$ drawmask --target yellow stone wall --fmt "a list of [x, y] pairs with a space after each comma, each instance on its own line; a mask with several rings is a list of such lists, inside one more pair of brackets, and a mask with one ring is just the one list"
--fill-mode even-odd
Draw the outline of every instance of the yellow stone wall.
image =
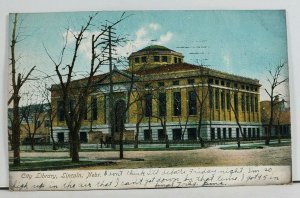
[[[211, 109], [209, 105], [208, 84], [207, 85], [208, 77], [204, 78], [195, 78], [195, 85], [188, 85], [188, 78], [175, 79], [179, 81], [179, 85], [173, 86], [172, 83], [174, 79], [169, 79], [157, 81], [154, 80], [149, 83], [151, 88], [147, 90], [144, 85], [138, 85], [145, 88], [140, 92], [134, 92], [129, 96], [130, 100], [130, 106], [128, 114], [128, 122], [134, 124], [137, 122], [143, 111], [145, 103], [142, 99], [144, 99], [144, 94], [149, 93], [153, 94], [152, 105], [153, 115], [150, 122], [159, 123], [159, 119], [155, 118], [158, 114], [158, 104], [157, 99], [155, 99], [159, 92], [166, 92], [167, 108], [166, 116], [167, 122], [185, 122], [188, 117], [189, 122], [197, 122], [200, 106], [197, 100], [197, 115], [188, 115], [188, 92], [192, 90], [196, 90], [199, 97], [202, 98], [203, 94], [207, 96], [203, 106], [203, 121], [209, 121], [210, 117], [212, 121], [221, 121], [236, 122], [235, 117], [232, 109], [227, 110], [226, 93], [230, 92], [232, 106], [234, 107], [234, 93], [238, 93], [238, 114], [239, 122], [260, 122], [260, 106], [259, 85], [250, 85], [256, 87], [257, 91], [248, 91], [219, 85], [212, 85], [212, 89], [214, 94], [216, 89], [219, 89], [219, 109], [215, 109], [215, 93], [214, 96], [214, 107]], [[105, 97], [103, 93], [96, 93], [87, 100], [89, 105], [91, 102], [91, 97], [97, 97], [98, 117], [93, 123], [98, 125], [107, 124], [106, 120]], [[256, 96], [258, 100], [257, 112], [242, 111], [241, 100], [242, 93], [250, 95]], [[173, 91], [180, 91], [181, 95], [181, 116], [173, 116]], [[52, 91], [52, 103], [56, 109], [59, 99], [57, 91]], [[114, 93], [114, 99], [116, 101], [118, 97], [126, 100], [127, 94], [125, 93]], [[82, 126], [89, 126], [91, 122], [91, 111], [88, 114], [88, 119], [84, 121]], [[221, 109], [221, 91], [223, 91], [225, 96], [225, 108]], [[66, 126], [65, 121], [59, 122], [57, 116], [53, 126]], [[164, 87], [158, 87], [158, 82], [163, 82], [165, 83]], [[148, 122], [150, 118], [144, 117], [142, 121], [144, 123]], [[240, 87], [240, 83], [238, 83], [238, 87]], [[234, 82], [230, 81], [232, 85]], [[247, 85], [245, 82], [243, 85]]]

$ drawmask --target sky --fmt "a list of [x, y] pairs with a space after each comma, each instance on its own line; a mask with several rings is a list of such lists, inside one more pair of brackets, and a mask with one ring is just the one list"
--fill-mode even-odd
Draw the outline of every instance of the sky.
[[[287, 48], [287, 37], [285, 15], [285, 11], [281, 10], [260, 11], [126, 11], [127, 18], [116, 26], [116, 34], [126, 38], [126, 42], [116, 47], [117, 55], [127, 57], [133, 52], [149, 45], [156, 44], [165, 46], [184, 55], [184, 61], [193, 64], [202, 64], [214, 69], [242, 76], [258, 79], [262, 85], [261, 94], [261, 100], [267, 99], [264, 89], [268, 87], [267, 83], [268, 69], [272, 68], [281, 63], [288, 61]], [[40, 76], [44, 73], [54, 74], [54, 67], [44, 48], [46, 48], [53, 58], [57, 60], [65, 40], [67, 28], [76, 33], [86, 23], [88, 16], [94, 14], [93, 12], [70, 12], [66, 13], [28, 13], [19, 15], [21, 24], [19, 30], [24, 39], [17, 45], [17, 53], [20, 57], [18, 70], [22, 72], [28, 70], [34, 65], [38, 68], [33, 75]], [[99, 12], [93, 21], [93, 25], [86, 34], [79, 52], [77, 66], [79, 74], [73, 78], [79, 78], [82, 71], [86, 70], [90, 62], [90, 38], [92, 34], [96, 34], [107, 21], [113, 22], [119, 19], [123, 12]], [[68, 44], [64, 61], [69, 64], [74, 42], [71, 34], [67, 34]], [[288, 86], [282, 86], [278, 90], [288, 100]], [[109, 69], [103, 66], [100, 72], [105, 72]], [[282, 75], [287, 76], [289, 71], [285, 70]], [[13, 15], [9, 18], [11, 25]], [[25, 89], [32, 89], [28, 85]]]

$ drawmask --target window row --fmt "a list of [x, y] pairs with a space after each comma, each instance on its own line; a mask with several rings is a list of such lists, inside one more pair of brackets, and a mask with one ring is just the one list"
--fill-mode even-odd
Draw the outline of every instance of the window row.
[[[187, 79], [187, 84], [190, 85], [194, 85], [195, 81], [195, 79]], [[175, 86], [176, 86], [180, 85], [179, 80], [174, 80], [173, 82], [172, 80], [172, 85]], [[165, 86], [165, 82], [159, 82], [157, 83], [158, 87], [163, 87]], [[151, 85], [149, 84], [145, 84], [145, 88], [151, 88]]]
[[[182, 129], [178, 128], [176, 129], [172, 129], [172, 140], [176, 141], [185, 139], [183, 138], [184, 135], [182, 131]], [[187, 136], [188, 140], [197, 140], [197, 135], [196, 130], [197, 132], [196, 128], [188, 128], [187, 131]], [[144, 141], [149, 141], [153, 140], [153, 137], [152, 130], [146, 129], [144, 131]], [[163, 129], [158, 129], [157, 132], [157, 139], [160, 141], [165, 141], [166, 139], [166, 135]]]
[[[228, 110], [234, 109], [235, 111], [239, 111], [239, 104], [238, 93], [234, 93], [233, 96], [233, 105], [231, 102], [231, 97], [230, 92], [225, 92], [218, 89], [212, 90], [214, 89], [210, 89], [209, 92], [209, 100], [210, 108], [220, 109], [224, 110], [226, 106], [227, 111]], [[241, 110], [244, 111], [258, 112], [258, 100], [257, 96], [248, 95], [242, 94], [241, 97], [240, 106], [241, 104]]]
[[[167, 62], [169, 61], [171, 57], [167, 56], [151, 56], [152, 61], [155, 62]], [[151, 57], [143, 56], [141, 57], [135, 57], [134, 60], [135, 63], [147, 63], [149, 58]], [[182, 58], [177, 57], [173, 57], [173, 62], [176, 63], [180, 63], [182, 62]]]
[[209, 78], [207, 82], [209, 83], [207, 84], [212, 84], [224, 86], [229, 87], [233, 87], [237, 89], [245, 90], [250, 91], [258, 91], [258, 87], [253, 86], [249, 85], [240, 84], [228, 81], [222, 80], [217, 79]]
[[[88, 120], [88, 113], [90, 113], [92, 121], [93, 120], [97, 120], [98, 116], [98, 111], [97, 98], [92, 96], [90, 104], [87, 104], [84, 109], [83, 115], [84, 115], [83, 119], [86, 120]], [[65, 110], [64, 112], [65, 106], [65, 102], [63, 101], [58, 101], [58, 110], [57, 112], [58, 116], [58, 120], [60, 121], [64, 121], [65, 119]], [[75, 101], [73, 100], [71, 100], [68, 106], [67, 110], [69, 114], [74, 114], [75, 106]]]
[[[172, 108], [173, 112], [173, 116], [180, 116], [182, 112], [182, 103], [181, 92], [173, 92], [173, 103]], [[189, 91], [188, 94], [188, 114], [191, 115], [196, 115], [197, 113], [197, 96], [195, 91]], [[158, 104], [159, 116], [162, 117], [166, 116], [167, 110], [167, 104], [166, 93], [159, 93], [158, 96]], [[153, 100], [154, 99], [152, 94], [146, 94], [145, 97], [145, 116], [147, 117], [151, 117], [153, 112], [153, 108], [152, 104]]]
[[[211, 128], [211, 130], [210, 134], [211, 140], [218, 139], [229, 139], [233, 138], [232, 129], [233, 128]], [[239, 128], [236, 128], [236, 131], [235, 138], [245, 137], [246, 138], [258, 138], [261, 136], [260, 132], [260, 128], [243, 128], [242, 134]]]

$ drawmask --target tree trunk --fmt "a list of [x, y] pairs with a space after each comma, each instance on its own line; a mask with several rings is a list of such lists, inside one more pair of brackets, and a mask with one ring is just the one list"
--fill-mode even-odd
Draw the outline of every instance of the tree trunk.
[[240, 148], [241, 147], [240, 142], [240, 138], [238, 138], [237, 143], [238, 148]]
[[165, 138], [166, 144], [166, 148], [169, 148], [170, 147], [169, 142], [168, 135], [166, 133]]
[[53, 128], [51, 122], [50, 125], [50, 134], [52, 142], [52, 148], [53, 150], [57, 150], [56, 144], [54, 139], [53, 132]]
[[13, 114], [12, 131], [12, 146], [14, 155], [14, 159], [13, 161], [14, 165], [20, 165], [20, 120], [19, 109], [19, 105], [20, 97], [17, 95], [15, 95], [13, 99]]
[[70, 145], [70, 157], [72, 158], [72, 162], [79, 162], [79, 134], [78, 136], [79, 130], [72, 129], [74, 130], [70, 130], [70, 138], [71, 136]]
[[124, 150], [123, 149], [123, 131], [124, 130], [120, 131], [120, 138], [119, 136], [120, 145], [119, 158], [122, 159], [123, 159]]
[[139, 124], [137, 124], [136, 127], [136, 132], [135, 137], [134, 148], [137, 149], [138, 147], [138, 143], [139, 129]]
[[269, 145], [270, 143], [270, 139], [271, 129], [270, 125], [269, 125], [266, 136], [265, 145]]
[[34, 151], [34, 137], [31, 137], [31, 150]]

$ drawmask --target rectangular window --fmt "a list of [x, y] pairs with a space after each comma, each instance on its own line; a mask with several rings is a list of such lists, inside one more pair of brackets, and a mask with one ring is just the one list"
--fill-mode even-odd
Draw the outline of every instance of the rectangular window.
[[238, 84], [236, 83], [234, 83], [234, 88], [238, 88]]
[[178, 62], [181, 63], [182, 61], [182, 59], [180, 58], [178, 58]]
[[63, 143], [64, 141], [64, 133], [62, 132], [58, 132], [57, 134], [57, 138], [59, 143]]
[[228, 135], [229, 139], [233, 138], [232, 137], [232, 128], [229, 128]]
[[215, 82], [216, 85], [219, 85], [219, 80], [216, 79]]
[[214, 98], [213, 89], [211, 88], [209, 88], [209, 103], [211, 110], [214, 106]]
[[196, 115], [197, 113], [197, 103], [196, 92], [194, 91], [190, 91], [188, 92], [189, 98], [188, 104], [189, 106], [189, 115]]
[[248, 128], [248, 138], [249, 138], [253, 137], [251, 135], [251, 128]]
[[226, 129], [227, 128], [223, 128], [223, 138], [226, 139], [227, 138]]
[[174, 57], [174, 63], [177, 63], [177, 57]]
[[247, 134], [246, 133], [246, 128], [243, 128], [243, 134], [245, 138]]
[[149, 129], [145, 130], [144, 131], [144, 140], [147, 141], [151, 141], [152, 131], [153, 130], [147, 130]]
[[210, 131], [211, 139], [212, 140], [216, 139], [215, 138], [215, 128], [211, 128], [211, 133]]
[[173, 81], [172, 84], [176, 86], [177, 85], [179, 85], [179, 81], [177, 80], [175, 81]]
[[234, 93], [234, 107], [236, 112], [238, 112], [238, 94], [236, 93]]
[[219, 109], [219, 102], [220, 104], [219, 95], [219, 89], [216, 89], [215, 92], [215, 108], [218, 109]]
[[246, 99], [246, 111], [249, 111], [250, 110], [249, 101], [249, 96], [247, 94]]
[[246, 95], [242, 94], [241, 99], [241, 107], [242, 111], [245, 111], [245, 96]]
[[221, 109], [223, 109], [224, 111], [225, 107], [225, 95], [223, 91], [221, 93]]
[[174, 107], [173, 114], [175, 116], [180, 116], [181, 114], [181, 93], [179, 92], [173, 92], [173, 109]]
[[258, 112], [258, 99], [259, 98], [255, 97], [255, 112]]
[[221, 80], [221, 85], [224, 86], [225, 85], [223, 80], [222, 82]]
[[145, 97], [145, 116], [148, 117], [152, 116], [152, 94], [146, 94]]
[[146, 63], [147, 62], [147, 58], [148, 57], [145, 56], [141, 57], [141, 59], [142, 63]]
[[221, 128], [217, 128], [217, 138], [220, 139], [221, 139]]
[[213, 79], [211, 78], [210, 79], [209, 78], [207, 82], [209, 83], [207, 84], [213, 84]]
[[162, 56], [162, 62], [167, 62], [168, 61], [168, 57], [166, 56]]
[[80, 132], [80, 142], [83, 143], [87, 143], [88, 141], [87, 137], [87, 133], [85, 132]]
[[226, 87], [230, 87], [230, 82], [226, 82]]
[[251, 109], [251, 112], [255, 111], [254, 110], [254, 103], [253, 96], [250, 97], [250, 101], [251, 107], [250, 105]]
[[153, 61], [156, 62], [160, 62], [160, 57], [158, 56], [153, 56]]
[[260, 128], [257, 128], [257, 136], [259, 139], [260, 135]]
[[256, 135], [256, 133], [255, 128], [252, 128], [252, 137], [255, 137]]
[[62, 101], [58, 101], [58, 117], [59, 121], [64, 121], [65, 119], [64, 104], [64, 102]]
[[239, 128], [236, 128], [236, 138], [239, 138], [240, 136], [240, 132]]
[[230, 92], [227, 92], [226, 95], [226, 105], [227, 103], [226, 107], [227, 105], [227, 110], [230, 110], [231, 108], [231, 103], [230, 105], [231, 101]]
[[140, 63], [140, 59], [141, 58], [137, 57], [133, 60], [135, 60], [135, 63]]
[[188, 140], [197, 140], [196, 128], [188, 128], [188, 132], [187, 130], [188, 134]]
[[195, 80], [193, 79], [188, 79], [188, 83], [189, 85], [193, 85], [195, 82]]
[[161, 87], [163, 87], [165, 85], [164, 82], [158, 82], [158, 86]]
[[163, 129], [158, 129], [158, 140], [160, 141], [164, 141], [165, 139], [165, 134]]
[[92, 97], [92, 101], [90, 102], [92, 102], [91, 106], [92, 110], [91, 108], [92, 112], [92, 118], [93, 120], [97, 120], [98, 114], [97, 99], [96, 97]]
[[159, 116], [164, 117], [162, 116], [166, 116], [166, 93], [159, 93]]
[[182, 133], [181, 129], [174, 129], [172, 130], [173, 134], [173, 140], [177, 141], [182, 139]]

